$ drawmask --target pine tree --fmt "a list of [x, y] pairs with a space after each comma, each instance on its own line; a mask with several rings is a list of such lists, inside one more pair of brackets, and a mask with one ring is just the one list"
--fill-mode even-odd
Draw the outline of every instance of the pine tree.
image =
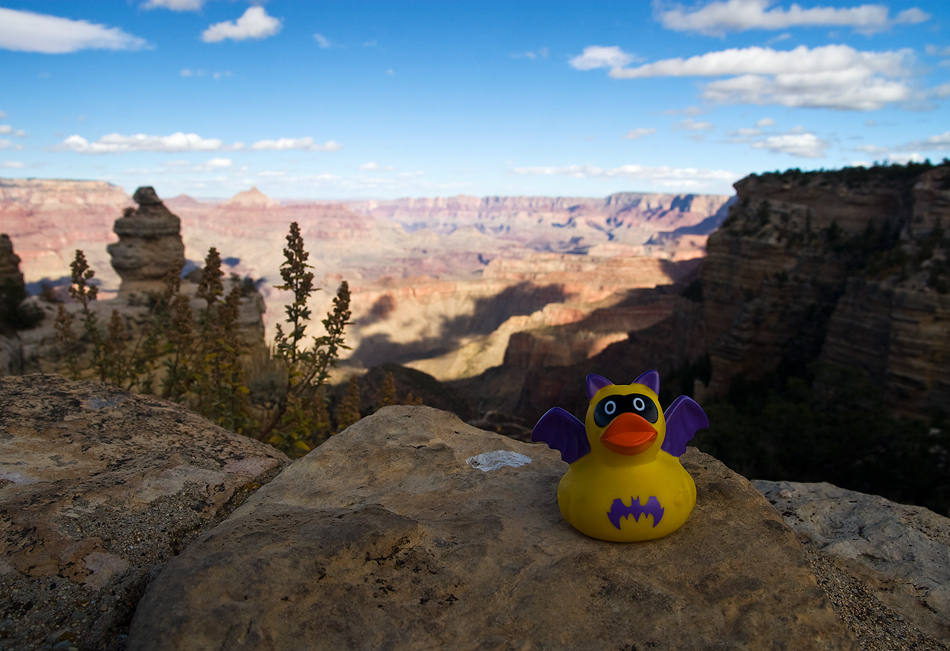
[[395, 405], [398, 404], [397, 392], [396, 389], [394, 376], [392, 372], [388, 371], [385, 375], [381, 388], [378, 408]]
[[358, 376], [354, 375], [349, 378], [346, 393], [340, 402], [336, 411], [337, 431], [341, 432], [361, 419], [361, 401], [360, 394], [359, 381]]

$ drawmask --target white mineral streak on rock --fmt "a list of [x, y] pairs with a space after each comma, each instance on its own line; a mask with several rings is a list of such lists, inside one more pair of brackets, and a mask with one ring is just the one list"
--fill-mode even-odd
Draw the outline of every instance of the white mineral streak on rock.
[[519, 467], [531, 462], [531, 458], [521, 454], [504, 450], [498, 450], [481, 454], [466, 459], [466, 463], [474, 468], [486, 472], [498, 469], [506, 466]]

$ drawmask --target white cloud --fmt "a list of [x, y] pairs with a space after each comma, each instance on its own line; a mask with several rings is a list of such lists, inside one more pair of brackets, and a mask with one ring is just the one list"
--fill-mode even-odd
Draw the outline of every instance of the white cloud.
[[193, 171], [212, 171], [229, 168], [233, 166], [233, 160], [226, 158], [212, 158], [202, 165], [197, 166], [193, 168]]
[[910, 162], [920, 163], [924, 162], [925, 157], [916, 152], [914, 152], [907, 154], [889, 154], [886, 159], [886, 162], [892, 164], [901, 164], [905, 165]]
[[83, 20], [73, 20], [45, 14], [0, 8], [0, 49], [51, 54], [68, 53], [86, 49], [137, 50], [148, 47], [146, 41], [126, 33], [119, 28], [96, 24]]
[[661, 112], [664, 115], [682, 115], [693, 116], [702, 114], [706, 111], [695, 106], [691, 106], [684, 109], [668, 109]]
[[278, 177], [285, 176], [286, 172], [282, 170], [266, 170], [258, 173], [257, 176], [262, 177]]
[[625, 139], [638, 139], [644, 136], [655, 134], [658, 130], [655, 128], [637, 128], [628, 131], [622, 138]]
[[318, 151], [337, 151], [342, 149], [342, 145], [333, 141], [328, 141], [322, 145], [316, 143], [312, 137], [306, 137], [304, 138], [281, 138], [277, 140], [263, 140], [256, 142], [251, 145], [251, 149], [256, 151], [261, 150], [295, 150]]
[[942, 50], [938, 47], [931, 44], [925, 45], [925, 51], [928, 55], [933, 56], [950, 56], [950, 47], [946, 47], [946, 48]]
[[855, 151], [859, 151], [867, 153], [873, 155], [879, 155], [888, 153], [891, 150], [887, 147], [882, 147], [874, 145], [860, 145], [855, 147]]
[[633, 68], [614, 67], [610, 72], [611, 77], [624, 79], [675, 76], [698, 76], [717, 77], [727, 75], [737, 75], [822, 74], [849, 71], [865, 74], [881, 74], [891, 77], [895, 77], [909, 74], [909, 66], [913, 58], [912, 50], [876, 52], [860, 52], [846, 45], [829, 45], [810, 49], [805, 46], [799, 46], [793, 50], [785, 51], [759, 47], [739, 48], [711, 52], [686, 59], [681, 58], [667, 59]]
[[933, 93], [936, 97], [943, 98], [950, 96], [950, 82], [947, 82], [934, 88], [933, 89]]
[[825, 151], [829, 145], [826, 141], [820, 139], [812, 133], [790, 133], [782, 135], [770, 136], [763, 140], [752, 144], [753, 149], [765, 149], [775, 153], [786, 153], [796, 157], [815, 158], [821, 158], [825, 156]]
[[0, 133], [5, 135], [9, 134], [13, 135], [17, 137], [25, 137], [27, 133], [23, 130], [17, 130], [13, 129], [12, 125], [0, 125]]
[[199, 11], [206, 0], [148, 0], [141, 5], [145, 9], [165, 8], [174, 11]]
[[8, 116], [5, 112], [1, 111], [0, 112], [0, 119], [6, 119]]
[[19, 169], [25, 167], [24, 163], [17, 161], [0, 161], [0, 168], [13, 169]]
[[10, 140], [4, 139], [0, 139], [0, 149], [5, 149], [9, 148], [12, 144]]
[[787, 40], [791, 38], [791, 34], [786, 32], [782, 34], [778, 35], [767, 40], [765, 44], [769, 45]]
[[578, 178], [624, 178], [636, 181], [648, 181], [657, 186], [684, 188], [698, 187], [713, 182], [733, 182], [740, 176], [726, 170], [704, 170], [693, 168], [654, 167], [635, 165], [625, 165], [611, 169], [604, 169], [587, 164], [562, 167], [526, 167], [513, 169], [512, 173], [520, 175], [567, 176]]
[[549, 48], [545, 47], [541, 47], [537, 52], [531, 51], [515, 54], [510, 55], [513, 58], [527, 58], [531, 60], [535, 60], [539, 58], [548, 58], [549, 54]]
[[202, 41], [207, 42], [219, 42], [226, 39], [241, 40], [250, 38], [261, 39], [277, 34], [282, 29], [282, 21], [268, 15], [262, 6], [250, 6], [237, 21], [225, 21], [211, 25], [202, 35]]
[[607, 47], [597, 46], [589, 46], [584, 49], [582, 54], [570, 60], [569, 63], [573, 68], [580, 70], [588, 70], [605, 67], [613, 69], [622, 67], [630, 63], [634, 60], [633, 56], [623, 52], [616, 46]]
[[938, 150], [943, 151], [950, 150], [950, 130], [942, 134], [931, 136], [921, 140], [916, 140], [897, 147], [894, 150], [901, 151], [911, 151], [920, 150], [929, 151]]
[[667, 59], [631, 68], [613, 67], [608, 74], [614, 79], [631, 79], [653, 77], [683, 76], [726, 77], [711, 82], [705, 86], [702, 97], [708, 101], [723, 104], [774, 104], [795, 107], [829, 108], [843, 110], [877, 110], [888, 104], [909, 101], [914, 94], [904, 78], [911, 75], [913, 53], [909, 49], [882, 52], [858, 51], [846, 45], [829, 45], [810, 49], [802, 45], [788, 52], [759, 47], [737, 48], [712, 52], [688, 58]]
[[761, 130], [757, 128], [739, 128], [734, 131], [730, 132], [730, 135], [739, 137], [744, 138], [761, 135]]
[[756, 122], [755, 127], [760, 128], [764, 128], [777, 126], [777, 122], [775, 120], [765, 117], [767, 118], [763, 118]]
[[679, 129], [691, 131], [696, 131], [711, 130], [715, 128], [713, 124], [701, 121], [696, 121], [690, 118], [686, 118], [675, 126]]
[[78, 135], [70, 135], [56, 149], [69, 150], [84, 154], [124, 153], [134, 151], [173, 152], [196, 151], [217, 151], [238, 150], [243, 148], [243, 143], [228, 145], [217, 139], [205, 139], [194, 133], [188, 134], [179, 132], [166, 136], [155, 136], [140, 134], [126, 136], [116, 133], [106, 135], [93, 143]]
[[362, 171], [392, 171], [396, 168], [392, 166], [382, 166], [372, 161], [358, 166], [358, 169]]
[[793, 3], [789, 9], [778, 7], [769, 9], [775, 0], [735, 0], [715, 1], [694, 10], [689, 10], [678, 4], [670, 9], [662, 10], [663, 4], [654, 0], [654, 9], [658, 19], [666, 28], [678, 31], [696, 32], [716, 36], [722, 36], [729, 32], [736, 32], [752, 29], [781, 30], [793, 27], [819, 27], [824, 26], [851, 27], [856, 31], [868, 34], [883, 31], [898, 23], [919, 23], [928, 20], [930, 16], [916, 7], [900, 12], [894, 20], [890, 20], [888, 8], [883, 5], [867, 4], [849, 8], [821, 7], [805, 8]]
[[318, 43], [319, 47], [324, 48], [331, 48], [332, 44], [329, 39], [318, 33], [314, 33], [313, 37]]
[[228, 78], [233, 76], [231, 71], [226, 71], [222, 72], [218, 71], [209, 73], [208, 71], [201, 69], [197, 69], [193, 70], [189, 69], [182, 69], [179, 74], [184, 77], [198, 77], [211, 76], [215, 79]]

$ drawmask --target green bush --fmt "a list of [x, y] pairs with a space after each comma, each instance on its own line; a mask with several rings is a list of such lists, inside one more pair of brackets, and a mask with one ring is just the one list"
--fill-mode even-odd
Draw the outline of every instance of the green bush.
[[[344, 330], [350, 317], [348, 284], [343, 280], [324, 323], [326, 334], [315, 338], [311, 347], [302, 346], [310, 316], [307, 300], [314, 289], [304, 244], [297, 223], [292, 223], [281, 274], [285, 284], [277, 288], [294, 291], [295, 302], [286, 308], [290, 333], [278, 326], [273, 352], [258, 348], [251, 356], [239, 334], [239, 301], [255, 286], [248, 279], [235, 283], [225, 296], [220, 254], [211, 247], [201, 271], [196, 297], [205, 300], [205, 308], [194, 315], [189, 297], [181, 293], [180, 267], [169, 270], [163, 291], [148, 297], [149, 315], [134, 338], [132, 326], [115, 310], [103, 333], [90, 303], [97, 298], [97, 287], [90, 282], [95, 275], [78, 249], [72, 268], [71, 296], [80, 304], [81, 335], [74, 331], [74, 315], [59, 304], [55, 327], [63, 363], [75, 379], [91, 375], [125, 389], [151, 393], [183, 404], [226, 428], [269, 442], [294, 457], [305, 453], [332, 433], [325, 392], [329, 371], [337, 362], [340, 351], [345, 349]], [[263, 423], [247, 401], [251, 392], [264, 397]], [[249, 382], [247, 368], [254, 369]]]
[[0, 285], [0, 334], [6, 334], [21, 330], [30, 329], [37, 325], [44, 317], [42, 310], [33, 305], [24, 305], [23, 301], [29, 296], [22, 284], [6, 278]]

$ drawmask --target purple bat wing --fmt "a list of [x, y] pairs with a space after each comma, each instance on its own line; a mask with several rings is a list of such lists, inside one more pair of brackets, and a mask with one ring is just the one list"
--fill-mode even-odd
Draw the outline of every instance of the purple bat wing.
[[532, 431], [531, 439], [535, 442], [544, 442], [551, 448], [559, 451], [564, 462], [573, 463], [590, 452], [590, 445], [588, 441], [584, 424], [570, 413], [556, 406], [542, 416]]
[[687, 443], [692, 439], [696, 431], [708, 427], [709, 423], [707, 416], [698, 403], [686, 396], [679, 396], [670, 406], [664, 414], [666, 422], [666, 433], [662, 449], [673, 456], [679, 457], [685, 452]]

